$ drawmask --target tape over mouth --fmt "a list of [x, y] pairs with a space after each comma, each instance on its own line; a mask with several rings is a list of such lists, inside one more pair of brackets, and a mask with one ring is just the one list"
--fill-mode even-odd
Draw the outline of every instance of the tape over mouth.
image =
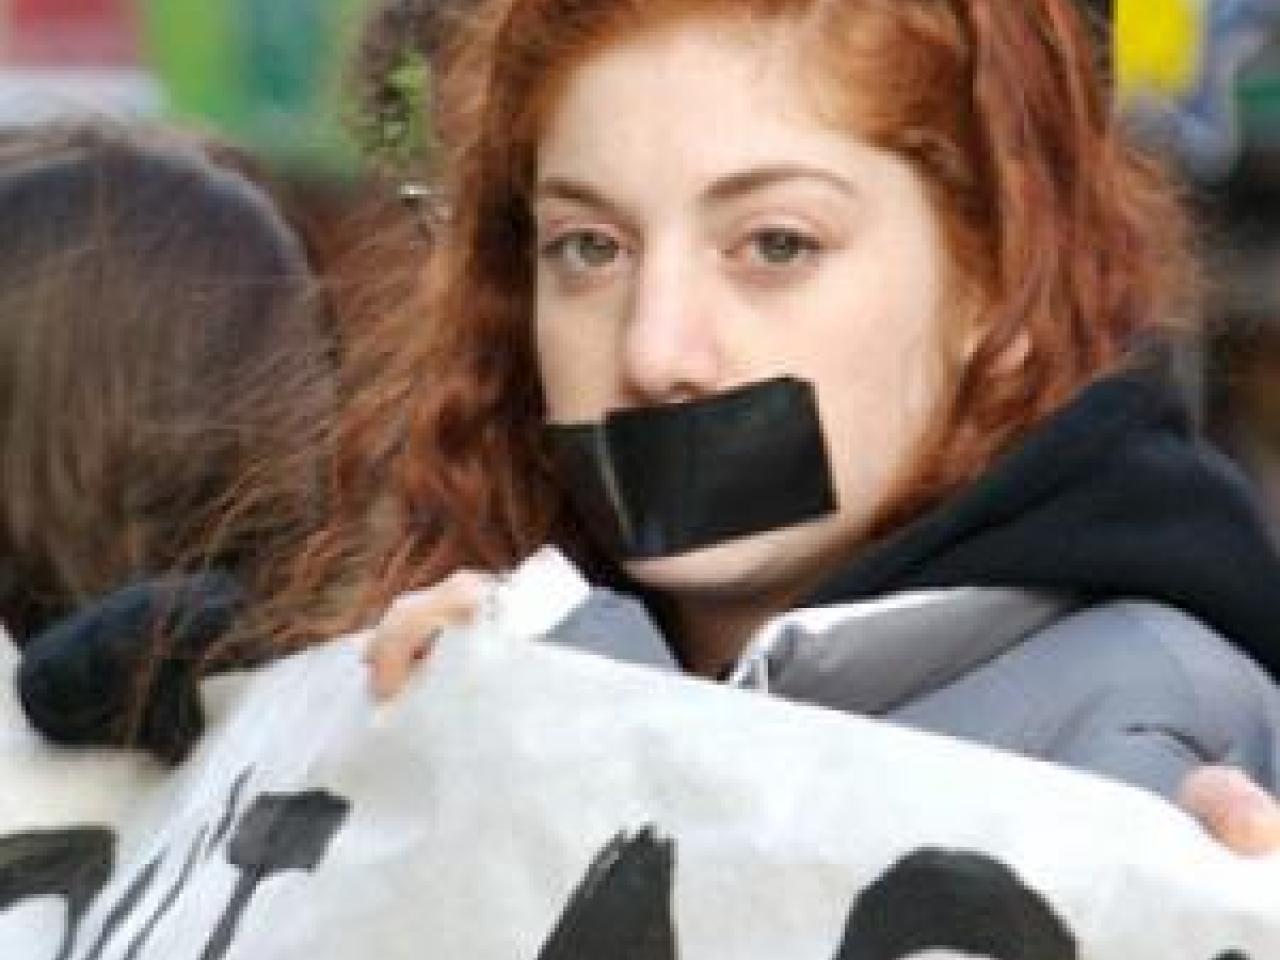
[[598, 422], [547, 425], [545, 431], [562, 487], [596, 542], [618, 560], [667, 557], [821, 518], [836, 510], [836, 498], [813, 385], [794, 377], [780, 377], [688, 401], [613, 411]]

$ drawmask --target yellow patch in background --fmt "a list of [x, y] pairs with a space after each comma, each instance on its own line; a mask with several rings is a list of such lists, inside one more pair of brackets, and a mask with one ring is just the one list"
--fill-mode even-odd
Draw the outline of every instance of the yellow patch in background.
[[1193, 87], [1199, 73], [1207, 5], [1212, 0], [1116, 0], [1114, 33], [1115, 67], [1122, 94], [1151, 93], [1163, 96], [1178, 96]]

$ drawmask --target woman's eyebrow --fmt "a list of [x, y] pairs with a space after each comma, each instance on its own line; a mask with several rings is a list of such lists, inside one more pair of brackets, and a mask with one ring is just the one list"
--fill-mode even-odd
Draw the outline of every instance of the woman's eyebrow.
[[539, 182], [535, 188], [533, 198], [534, 203], [550, 200], [563, 200], [594, 208], [603, 211], [626, 226], [634, 226], [639, 219], [621, 204], [611, 199], [589, 184], [571, 179], [558, 177], [550, 177]]
[[821, 168], [785, 165], [762, 167], [744, 171], [718, 179], [705, 190], [702, 200], [704, 204], [713, 205], [740, 198], [744, 195], [783, 183], [799, 180], [817, 181], [835, 189], [851, 198], [856, 198], [859, 193], [851, 181]]
[[[755, 168], [727, 175], [716, 180], [703, 191], [700, 201], [702, 205], [712, 206], [730, 201], [751, 193], [784, 183], [798, 180], [820, 182], [853, 199], [858, 196], [858, 191], [851, 181], [821, 168], [788, 165]], [[613, 200], [594, 187], [584, 182], [562, 177], [547, 177], [535, 186], [533, 198], [534, 203], [551, 200], [561, 200], [576, 203], [602, 211], [629, 227], [637, 224], [638, 218], [623, 205]]]

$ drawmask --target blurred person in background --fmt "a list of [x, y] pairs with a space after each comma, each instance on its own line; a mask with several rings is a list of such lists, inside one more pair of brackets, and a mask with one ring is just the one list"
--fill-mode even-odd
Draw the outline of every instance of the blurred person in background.
[[[169, 131], [87, 121], [8, 130], [0, 139], [0, 434], [0, 618], [24, 653], [21, 690], [27, 712], [45, 733], [67, 742], [123, 742], [132, 738], [170, 760], [182, 754], [200, 727], [189, 697], [137, 697], [139, 688], [186, 687], [193, 679], [207, 643], [225, 629], [271, 575], [262, 563], [323, 519], [324, 429], [336, 403], [332, 323], [301, 241], [256, 178], [254, 161], [228, 146]], [[146, 711], [130, 709], [150, 698]]]

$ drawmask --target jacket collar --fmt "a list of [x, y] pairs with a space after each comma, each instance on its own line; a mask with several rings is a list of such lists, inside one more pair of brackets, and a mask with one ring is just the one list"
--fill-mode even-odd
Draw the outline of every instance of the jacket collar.
[[1018, 589], [965, 587], [905, 592], [879, 599], [793, 610], [766, 623], [748, 648], [729, 681], [740, 685], [766, 689], [790, 699], [868, 715], [882, 714], [941, 687], [1008, 650], [1080, 604], [1058, 594]]

